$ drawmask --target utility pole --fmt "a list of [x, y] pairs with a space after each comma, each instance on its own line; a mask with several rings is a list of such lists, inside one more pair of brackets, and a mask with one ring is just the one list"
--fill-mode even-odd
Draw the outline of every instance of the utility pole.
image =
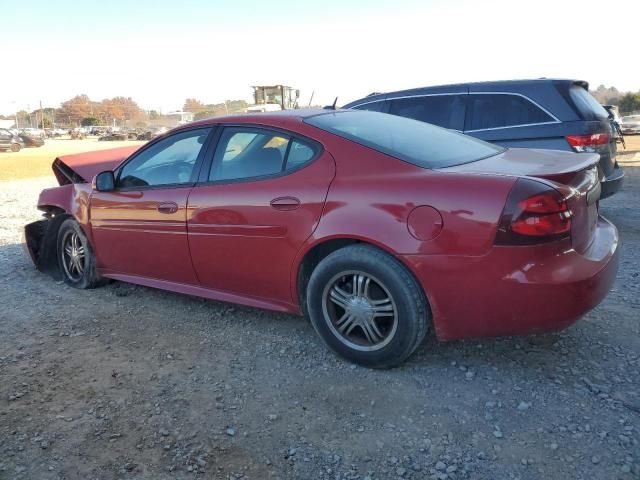
[[44, 122], [44, 113], [42, 105], [42, 101], [40, 100], [39, 102], [41, 118], [41, 123], [42, 127], [40, 127], [44, 130], [45, 127]]

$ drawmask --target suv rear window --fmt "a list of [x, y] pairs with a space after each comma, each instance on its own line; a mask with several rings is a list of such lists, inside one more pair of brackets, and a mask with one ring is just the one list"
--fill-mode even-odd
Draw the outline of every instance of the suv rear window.
[[554, 118], [525, 98], [518, 95], [508, 94], [470, 94], [469, 98], [466, 131], [499, 128], [553, 122]]
[[580, 113], [584, 120], [597, 120], [608, 119], [609, 115], [605, 108], [584, 88], [578, 85], [573, 85], [569, 90], [570, 96], [576, 107]]
[[501, 153], [505, 149], [468, 136], [426, 123], [398, 116], [375, 112], [350, 110], [319, 114], [306, 118], [305, 122], [321, 129], [383, 153], [423, 168], [443, 168], [475, 161]]

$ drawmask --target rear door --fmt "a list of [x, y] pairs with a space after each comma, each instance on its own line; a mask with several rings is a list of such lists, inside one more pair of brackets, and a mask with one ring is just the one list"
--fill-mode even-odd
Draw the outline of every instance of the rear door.
[[226, 126], [220, 133], [210, 168], [203, 169], [200, 182], [192, 191], [188, 200], [187, 225], [190, 251], [200, 283], [205, 287], [240, 295], [262, 298], [289, 303], [298, 303], [291, 297], [290, 278], [294, 257], [304, 242], [314, 231], [319, 221], [329, 186], [335, 174], [335, 165], [332, 156], [313, 141], [282, 131], [253, 126]]

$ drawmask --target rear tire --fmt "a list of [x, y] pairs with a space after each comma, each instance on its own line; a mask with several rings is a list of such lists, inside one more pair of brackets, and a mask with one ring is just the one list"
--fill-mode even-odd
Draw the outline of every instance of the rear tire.
[[411, 273], [394, 257], [374, 247], [367, 245], [353, 245], [338, 250], [325, 257], [312, 272], [306, 294], [308, 313], [312, 324], [327, 346], [340, 356], [354, 363], [371, 368], [386, 368], [395, 366], [406, 360], [424, 339], [431, 319], [430, 311], [423, 291]]
[[95, 256], [86, 236], [77, 222], [72, 219], [67, 219], [61, 225], [58, 232], [57, 243], [57, 252], [59, 269], [65, 283], [70, 286], [80, 289], [89, 289], [97, 287], [105, 283], [104, 279], [98, 275], [96, 267], [96, 261]]
[[18, 144], [14, 144], [16, 143], [12, 144], [11, 145], [10, 150], [13, 152], [19, 152], [21, 150], [21, 146]]

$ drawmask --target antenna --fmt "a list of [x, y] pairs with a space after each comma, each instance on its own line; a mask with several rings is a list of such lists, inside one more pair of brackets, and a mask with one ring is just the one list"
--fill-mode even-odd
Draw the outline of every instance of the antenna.
[[323, 107], [323, 109], [334, 110], [336, 110], [336, 108], [338, 97], [336, 97], [332, 105]]

